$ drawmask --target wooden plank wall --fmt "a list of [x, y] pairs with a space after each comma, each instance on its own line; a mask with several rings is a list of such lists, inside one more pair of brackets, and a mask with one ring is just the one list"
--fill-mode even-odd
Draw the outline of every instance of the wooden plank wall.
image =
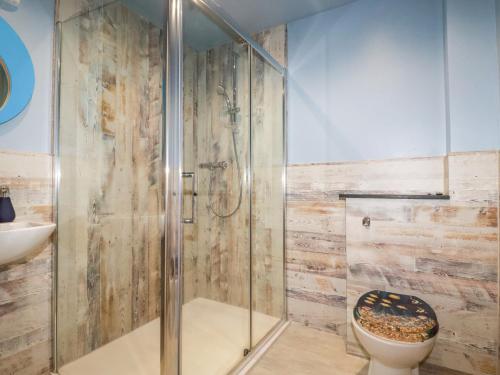
[[[285, 193], [282, 183], [284, 128], [283, 95], [284, 89], [282, 76], [269, 64], [257, 54], [254, 54], [251, 64], [252, 70], [251, 78], [252, 96], [252, 177], [253, 181], [252, 202], [252, 297], [253, 310], [280, 318], [283, 316], [285, 297], [284, 286], [284, 213], [285, 203], [283, 197]], [[257, 34], [255, 38], [273, 57], [286, 67], [286, 26], [283, 25]]]
[[[184, 118], [185, 124], [184, 171], [195, 171], [197, 178], [197, 188], [195, 225], [185, 225], [184, 244], [184, 301], [187, 302], [199, 296], [243, 307], [249, 307], [250, 297], [250, 225], [254, 226], [255, 254], [253, 259], [254, 305], [255, 310], [281, 316], [283, 305], [283, 217], [276, 214], [283, 211], [283, 203], [281, 191], [281, 158], [282, 140], [281, 131], [282, 119], [273, 108], [282, 106], [282, 92], [274, 74], [260, 62], [254, 60], [253, 99], [253, 135], [254, 190], [251, 198], [247, 186], [247, 180], [243, 180], [243, 197], [241, 206], [234, 216], [224, 219], [215, 217], [208, 208], [210, 179], [213, 185], [212, 201], [218, 212], [226, 213], [236, 207], [239, 191], [239, 182], [234, 158], [229, 117], [225, 112], [224, 98], [217, 94], [217, 85], [222, 82], [232, 99], [232, 52], [238, 53], [237, 100], [240, 110], [238, 117], [237, 145], [244, 179], [249, 165], [250, 129], [250, 66], [247, 46], [228, 44], [205, 51], [195, 51], [185, 47], [184, 64]], [[285, 58], [286, 27], [282, 26], [257, 35], [278, 57]], [[213, 172], [198, 167], [201, 162], [232, 161], [227, 170]], [[185, 191], [186, 215], [190, 215], [191, 182], [187, 181]], [[250, 198], [254, 205], [252, 209], [253, 215], [250, 221]]]
[[[498, 152], [479, 152], [449, 155], [449, 175], [450, 201], [375, 200], [357, 199], [338, 201], [339, 191], [410, 193], [442, 192], [444, 177], [443, 158], [406, 159], [386, 161], [289, 166], [288, 239], [288, 298], [290, 319], [347, 337], [348, 349], [351, 353], [362, 354], [350, 328], [346, 326], [352, 314], [352, 308], [360, 294], [370, 289], [387, 289], [417, 295], [430, 303], [437, 312], [441, 327], [438, 343], [422, 373], [439, 373], [496, 374], [498, 334], [498, 218]], [[372, 218], [372, 226], [368, 229], [360, 225], [364, 215]]]
[[[498, 273], [498, 153], [453, 154], [449, 156], [451, 201], [412, 201], [348, 200], [346, 216], [346, 233], [348, 265], [348, 316], [360, 293], [367, 289], [383, 288], [419, 296], [434, 307], [440, 323], [440, 333], [437, 344], [427, 362], [470, 374], [496, 374], [498, 322], [497, 311], [498, 289], [497, 281]], [[354, 352], [360, 350], [350, 330], [348, 334], [348, 349]], [[360, 230], [360, 223], [363, 216], [372, 217], [372, 226], [366, 230]]]
[[158, 317], [160, 308], [161, 182], [161, 94], [160, 30], [118, 3], [114, 3], [63, 23], [61, 87], [61, 175], [58, 260], [59, 264], [58, 318], [59, 364], [68, 363]]
[[[51, 353], [51, 303], [52, 281], [52, 242], [48, 241], [26, 262], [0, 267], [0, 374], [11, 375], [42, 375], [49, 374]], [[52, 156], [45, 154], [17, 153], [12, 152], [0, 152], [0, 185], [9, 185], [18, 221], [39, 221], [48, 222], [52, 221]]]
[[[194, 171], [197, 177], [197, 192], [194, 225], [185, 225], [184, 282], [184, 302], [197, 297], [203, 297], [243, 307], [249, 307], [250, 295], [249, 281], [250, 246], [248, 229], [249, 205], [249, 194], [244, 182], [241, 207], [233, 216], [224, 219], [216, 217], [208, 208], [211, 203], [218, 213], [224, 214], [233, 210], [237, 206], [240, 184], [233, 152], [232, 135], [224, 97], [217, 93], [217, 86], [221, 83], [225, 86], [227, 93], [232, 101], [232, 53], [238, 54], [237, 94], [237, 104], [240, 108], [236, 141], [243, 174], [248, 164], [249, 130], [249, 109], [248, 52], [245, 47], [235, 44], [227, 44], [206, 51], [198, 52], [186, 49], [185, 64], [185, 86], [190, 87], [185, 92], [185, 130], [186, 134], [184, 147], [185, 171]], [[230, 163], [228, 169], [212, 171], [198, 167], [200, 163], [218, 162], [226, 161]], [[186, 215], [190, 215], [191, 200], [190, 181], [186, 181], [185, 197]], [[212, 193], [210, 198], [210, 184], [212, 184]]]
[[443, 188], [444, 158], [418, 158], [409, 160], [393, 160], [366, 162], [292, 165], [288, 167], [287, 204], [287, 286], [289, 318], [313, 327], [342, 335], [346, 335], [346, 279], [347, 271], [345, 247], [345, 202], [338, 199], [339, 192], [364, 192], [415, 193], [440, 192]]

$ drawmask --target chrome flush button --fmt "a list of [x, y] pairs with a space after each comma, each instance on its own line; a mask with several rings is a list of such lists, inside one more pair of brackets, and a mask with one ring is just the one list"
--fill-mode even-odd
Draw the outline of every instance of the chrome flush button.
[[362, 220], [362, 224], [363, 226], [368, 228], [369, 226], [370, 228], [371, 222], [371, 221], [370, 217], [364, 217]]

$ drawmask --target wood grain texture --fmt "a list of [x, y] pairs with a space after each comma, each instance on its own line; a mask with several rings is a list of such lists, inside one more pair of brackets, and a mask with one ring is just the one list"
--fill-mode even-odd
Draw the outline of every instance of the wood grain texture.
[[[184, 303], [196, 297], [202, 297], [247, 308], [250, 302], [249, 285], [250, 240], [248, 228], [249, 206], [249, 192], [243, 182], [242, 202], [240, 208], [233, 216], [226, 218], [217, 218], [209, 208], [210, 204], [220, 214], [225, 214], [233, 210], [238, 204], [240, 182], [232, 144], [232, 133], [223, 95], [217, 95], [217, 86], [222, 82], [228, 93], [232, 98], [232, 54], [238, 55], [236, 83], [237, 93], [237, 104], [240, 109], [238, 116], [238, 130], [236, 134], [236, 147], [243, 172], [249, 162], [248, 155], [249, 136], [248, 65], [247, 49], [236, 44], [227, 44], [205, 51], [195, 51], [186, 49], [185, 56], [185, 101], [184, 108], [185, 118], [184, 171], [194, 172], [197, 177], [197, 191], [195, 207], [195, 225], [185, 225], [184, 284]], [[185, 217], [191, 217], [191, 181], [185, 180]], [[216, 162], [227, 161], [229, 165], [228, 169], [211, 171], [200, 167], [200, 163]]]
[[[7, 375], [44, 375], [50, 372], [52, 267], [52, 243], [48, 240], [32, 257], [16, 264], [0, 267], [0, 373]], [[0, 152], [0, 185], [8, 185], [11, 190], [11, 198], [17, 214], [16, 221], [52, 221], [52, 156], [45, 154], [39, 154], [8, 152]]]
[[428, 157], [426, 158], [396, 159], [369, 161], [348, 162], [317, 164], [301, 164], [289, 166], [288, 195], [291, 200], [302, 200], [310, 198], [317, 200], [335, 200], [339, 192], [348, 193], [362, 192], [396, 194], [422, 194], [444, 192], [444, 183], [445, 157]]
[[[284, 156], [284, 79], [276, 70], [257, 54], [253, 54], [251, 61], [251, 100], [252, 108], [251, 141], [252, 194], [251, 198], [252, 208], [251, 224], [252, 246], [252, 310], [281, 318], [283, 315], [285, 299], [284, 282], [284, 212], [285, 208], [283, 178]], [[275, 55], [279, 55], [284, 63], [286, 46], [286, 26], [280, 26], [259, 34], [258, 40]], [[255, 342], [262, 337], [254, 337]]]
[[[371, 162], [295, 165], [289, 167], [287, 249], [289, 318], [320, 329], [347, 336], [349, 352], [360, 355], [364, 354], [357, 343], [348, 324], [357, 298], [366, 291], [377, 288], [420, 296], [435, 308], [441, 327], [438, 344], [424, 367], [424, 372], [455, 371], [470, 374], [495, 374], [497, 365], [498, 327], [498, 189], [499, 164], [497, 151], [449, 154], [449, 183], [450, 201], [429, 201], [362, 199], [348, 199], [347, 203], [338, 200], [338, 192], [436, 193], [446, 180], [442, 158], [407, 159]], [[368, 215], [373, 223], [369, 229], [362, 226], [361, 219]]]
[[[309, 326], [326, 330], [341, 335], [345, 335], [346, 283], [346, 269], [344, 213], [344, 202], [340, 201], [300, 200], [295, 200], [289, 196], [287, 211], [287, 257], [286, 261], [288, 310], [289, 319], [301, 322]], [[289, 169], [289, 178], [294, 179], [294, 171]]]
[[252, 35], [253, 39], [258, 43], [279, 63], [284, 67], [287, 67], [287, 25], [280, 25], [275, 27]]
[[[283, 113], [272, 108], [283, 108], [282, 83], [281, 77], [257, 58], [250, 60], [247, 46], [234, 43], [224, 45], [205, 51], [184, 50], [184, 171], [195, 172], [197, 179], [197, 191], [195, 207], [195, 224], [184, 226], [184, 303], [198, 297], [212, 299], [242, 307], [250, 307], [250, 282], [254, 283], [253, 310], [280, 317], [283, 309], [283, 200], [281, 180], [283, 135], [282, 131]], [[232, 55], [237, 52], [236, 100], [238, 108], [236, 142], [242, 170], [243, 188], [241, 207], [233, 216], [225, 219], [216, 217], [208, 207], [212, 205], [218, 213], [228, 213], [237, 206], [240, 180], [238, 176], [232, 142], [232, 130], [223, 96], [217, 94], [217, 86], [222, 83], [232, 99]], [[264, 32], [260, 37], [262, 41], [284, 56], [285, 44], [285, 26]], [[200, 163], [228, 161], [230, 166], [224, 170], [211, 171], [200, 167]], [[186, 181], [184, 193], [186, 218], [191, 214], [191, 193], [190, 181]], [[253, 189], [250, 194], [246, 175], [251, 162], [253, 167]], [[250, 256], [250, 225], [253, 232], [253, 257]], [[252, 144], [252, 160], [250, 160], [250, 136], [257, 141]], [[252, 86], [252, 108], [250, 108], [250, 86]], [[255, 272], [250, 276], [250, 261]], [[253, 77], [250, 83], [250, 68]], [[253, 121], [250, 127], [250, 114]]]
[[[417, 202], [390, 202], [379, 200], [348, 201], [346, 216], [346, 233], [348, 265], [348, 319], [360, 293], [374, 289], [379, 289], [419, 296], [433, 307], [440, 323], [440, 331], [437, 344], [428, 362], [472, 374], [496, 374], [496, 333], [498, 328], [497, 313], [497, 227], [484, 228], [479, 221], [468, 221], [467, 216], [481, 217], [482, 207], [469, 207], [467, 211], [459, 210], [452, 220], [444, 219], [448, 214], [447, 209], [455, 202], [441, 203], [427, 201]], [[348, 347], [351, 352], [358, 352], [356, 340], [348, 329]], [[360, 224], [365, 215], [371, 218], [371, 227], [367, 229]]]
[[[332, 375], [367, 375], [369, 366], [367, 359], [349, 355], [346, 351], [345, 343], [342, 337], [326, 332], [308, 328], [292, 323], [254, 367], [250, 370], [249, 375]], [[464, 375], [464, 373], [437, 366], [426, 364], [420, 370], [420, 375]]]
[[161, 187], [161, 91], [160, 30], [117, 2], [63, 23], [62, 67], [61, 74], [61, 127], [60, 132], [61, 182], [59, 198], [58, 301], [58, 358], [62, 366], [158, 317], [160, 305]]

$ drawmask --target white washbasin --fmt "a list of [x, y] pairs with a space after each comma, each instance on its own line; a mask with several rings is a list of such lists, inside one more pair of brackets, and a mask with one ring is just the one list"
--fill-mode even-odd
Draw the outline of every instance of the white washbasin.
[[16, 222], [12, 223], [0, 223], [0, 265], [3, 265], [17, 261], [29, 255], [36, 250], [48, 239], [55, 229], [56, 225], [52, 223], [22, 222]]

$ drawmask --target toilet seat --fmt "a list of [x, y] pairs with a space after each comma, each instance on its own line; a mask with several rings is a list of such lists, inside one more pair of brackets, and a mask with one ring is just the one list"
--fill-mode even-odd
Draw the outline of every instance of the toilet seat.
[[360, 297], [353, 311], [354, 318], [359, 325], [369, 333], [388, 340], [410, 343], [422, 342], [430, 339], [436, 335], [439, 329], [437, 318], [433, 309], [425, 302], [418, 297], [395, 293], [377, 290], [373, 290]]

